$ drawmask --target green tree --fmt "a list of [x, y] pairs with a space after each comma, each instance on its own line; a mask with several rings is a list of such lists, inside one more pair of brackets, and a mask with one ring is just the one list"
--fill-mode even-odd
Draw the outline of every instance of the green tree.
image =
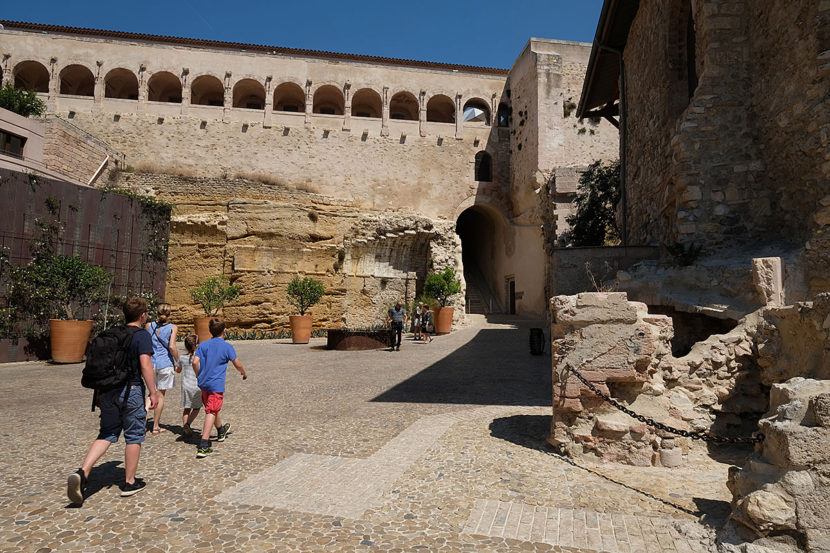
[[46, 105], [36, 94], [35, 90], [25, 90], [15, 88], [10, 81], [5, 87], [0, 88], [0, 108], [3, 108], [25, 117], [42, 115], [46, 110]]
[[324, 286], [320, 281], [310, 277], [301, 278], [296, 275], [289, 284], [287, 288], [287, 294], [289, 302], [300, 311], [300, 315], [305, 315], [306, 310], [320, 301], [325, 292]]
[[431, 274], [427, 276], [424, 286], [424, 293], [425, 295], [438, 301], [442, 307], [446, 307], [447, 302], [451, 296], [460, 293], [461, 289], [460, 279], [456, 277], [455, 269], [448, 267], [440, 272]]
[[202, 282], [195, 288], [190, 290], [191, 299], [202, 306], [207, 317], [215, 317], [226, 302], [237, 300], [241, 292], [241, 286], [237, 285], [231, 285], [228, 277], [224, 275], [220, 275], [208, 279]]
[[575, 200], [575, 212], [565, 219], [571, 228], [560, 240], [565, 246], [599, 246], [620, 244], [620, 235], [616, 222], [616, 209], [620, 196], [620, 165], [618, 160], [604, 166], [599, 160], [590, 165], [580, 177]]

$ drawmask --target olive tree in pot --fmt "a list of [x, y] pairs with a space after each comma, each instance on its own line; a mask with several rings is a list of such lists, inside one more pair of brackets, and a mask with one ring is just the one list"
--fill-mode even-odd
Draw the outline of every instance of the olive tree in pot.
[[306, 311], [312, 306], [319, 302], [325, 292], [322, 282], [310, 277], [301, 278], [296, 275], [287, 287], [288, 300], [301, 314], [289, 316], [292, 335], [292, 342], [296, 344], [307, 344], [310, 339], [312, 324], [312, 319], [310, 315], [306, 315]]
[[[52, 359], [55, 363], [78, 363], [82, 360], [94, 321], [87, 318], [91, 304], [105, 298], [108, 288], [114, 277], [105, 269], [88, 263], [76, 256], [55, 255], [49, 252], [39, 252], [28, 265], [12, 268], [9, 296], [10, 303], [21, 307], [20, 312], [32, 329], [48, 327]], [[83, 320], [78, 320], [79, 315], [84, 315]]]
[[431, 274], [427, 276], [424, 287], [424, 294], [429, 297], [435, 299], [440, 305], [434, 308], [434, 320], [435, 332], [438, 334], [445, 334], [451, 331], [454, 312], [454, 307], [447, 307], [447, 303], [451, 297], [461, 292], [461, 284], [453, 268], [447, 267], [443, 271]]
[[194, 302], [201, 305], [205, 313], [205, 317], [196, 317], [194, 321], [195, 330], [200, 342], [208, 340], [212, 337], [208, 327], [210, 319], [216, 317], [226, 302], [236, 301], [241, 293], [241, 285], [230, 284], [230, 279], [224, 275], [219, 275], [208, 279], [200, 283], [197, 287], [190, 290], [190, 295]]

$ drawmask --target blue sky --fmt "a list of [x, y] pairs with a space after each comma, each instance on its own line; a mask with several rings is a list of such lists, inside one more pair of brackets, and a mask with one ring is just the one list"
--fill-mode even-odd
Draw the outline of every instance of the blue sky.
[[257, 0], [238, 2], [207, 0], [143, 0], [123, 1], [52, 0], [25, 2], [6, 2], [0, 9], [0, 19], [217, 40], [493, 67], [510, 68], [530, 36], [592, 42], [603, 0], [521, 0], [510, 2], [483, 0], [477, 2], [424, 0], [418, 2], [365, 0], [360, 2]]

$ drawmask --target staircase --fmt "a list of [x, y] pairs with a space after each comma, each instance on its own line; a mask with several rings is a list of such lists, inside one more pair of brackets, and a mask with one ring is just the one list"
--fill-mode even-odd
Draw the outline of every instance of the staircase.
[[467, 267], [465, 270], [466, 292], [465, 301], [466, 313], [471, 314], [483, 314], [502, 313], [503, 311], [498, 301], [481, 273], [477, 268]]

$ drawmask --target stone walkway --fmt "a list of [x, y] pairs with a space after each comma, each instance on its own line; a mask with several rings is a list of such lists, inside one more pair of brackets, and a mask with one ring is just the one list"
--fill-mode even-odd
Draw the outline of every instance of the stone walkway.
[[[529, 356], [527, 340], [532, 321], [475, 319], [474, 324], [426, 345], [407, 340], [401, 351], [329, 352], [319, 339], [304, 347], [283, 341], [235, 343], [251, 378], [244, 382], [231, 371], [223, 414], [234, 430], [211, 458], [196, 460], [194, 446], [181, 441], [179, 389], [169, 392], [162, 424], [168, 431], [145, 441], [138, 474], [149, 482], [146, 490], [130, 498], [120, 498], [117, 483], [123, 479], [123, 443], [115, 444], [90, 475], [90, 494], [82, 508], [69, 506], [65, 494], [66, 476], [77, 468], [97, 430], [97, 413], [89, 413], [90, 393], [79, 386], [81, 365], [56, 366], [40, 363], [0, 365], [0, 404], [3, 492], [0, 496], [0, 551], [158, 552], [163, 551], [482, 551], [706, 551], [713, 527], [728, 513], [727, 465], [712, 460], [679, 470], [584, 464], [550, 455], [544, 442], [550, 422], [550, 358]], [[698, 523], [698, 514], [705, 514], [708, 526]]]

